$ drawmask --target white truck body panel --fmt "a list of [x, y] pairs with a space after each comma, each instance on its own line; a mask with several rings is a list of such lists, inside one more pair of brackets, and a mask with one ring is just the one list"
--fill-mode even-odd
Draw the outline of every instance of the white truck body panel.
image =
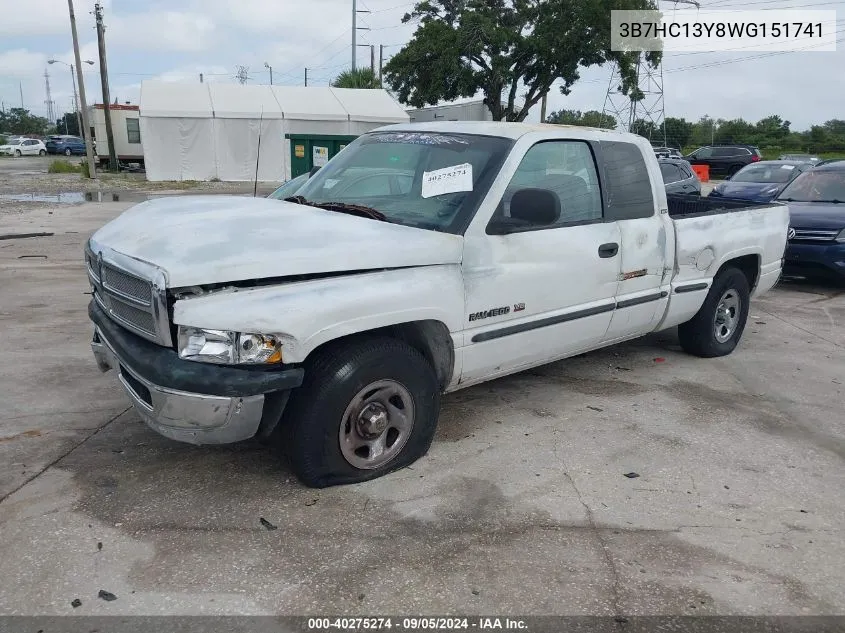
[[460, 263], [463, 239], [458, 236], [374, 221], [272, 199], [231, 196], [186, 196], [151, 200], [133, 207], [95, 233], [92, 240], [133, 258], [154, 263], [165, 271], [169, 288], [178, 288], [196, 285], [335, 272]]

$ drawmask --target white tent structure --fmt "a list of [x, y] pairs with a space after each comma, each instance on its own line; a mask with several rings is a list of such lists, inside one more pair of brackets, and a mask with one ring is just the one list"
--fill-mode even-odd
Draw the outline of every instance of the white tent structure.
[[328, 87], [303, 87], [145, 81], [141, 86], [140, 115], [141, 136], [148, 181], [195, 180], [250, 181], [255, 178], [258, 157], [258, 181], [281, 181], [290, 177], [291, 149], [288, 135], [356, 136], [383, 125], [408, 122], [410, 116], [385, 90], [340, 89]]

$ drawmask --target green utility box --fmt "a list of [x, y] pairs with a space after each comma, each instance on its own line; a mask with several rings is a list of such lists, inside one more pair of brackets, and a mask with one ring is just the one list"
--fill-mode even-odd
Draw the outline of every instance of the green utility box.
[[291, 164], [291, 179], [308, 172], [315, 166], [322, 166], [348, 144], [356, 138], [355, 136], [313, 135], [301, 134], [289, 134], [284, 137], [290, 140]]

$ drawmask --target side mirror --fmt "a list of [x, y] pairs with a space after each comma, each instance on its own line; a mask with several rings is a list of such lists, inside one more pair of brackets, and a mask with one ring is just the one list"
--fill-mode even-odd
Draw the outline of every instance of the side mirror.
[[553, 224], [560, 218], [561, 210], [561, 204], [557, 195], [546, 189], [532, 188], [520, 189], [513, 195], [510, 205], [510, 217], [515, 220], [526, 222], [531, 225], [542, 226]]

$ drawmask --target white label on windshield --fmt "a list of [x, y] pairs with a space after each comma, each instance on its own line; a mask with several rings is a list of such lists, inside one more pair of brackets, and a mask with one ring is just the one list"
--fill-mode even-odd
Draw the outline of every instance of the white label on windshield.
[[326, 189], [330, 189], [334, 187], [339, 181], [338, 179], [326, 179], [323, 186]]
[[794, 166], [792, 165], [783, 165], [782, 164], [781, 169], [791, 170], [794, 169]]
[[463, 164], [423, 173], [421, 192], [423, 199], [451, 193], [473, 191], [472, 164]]

